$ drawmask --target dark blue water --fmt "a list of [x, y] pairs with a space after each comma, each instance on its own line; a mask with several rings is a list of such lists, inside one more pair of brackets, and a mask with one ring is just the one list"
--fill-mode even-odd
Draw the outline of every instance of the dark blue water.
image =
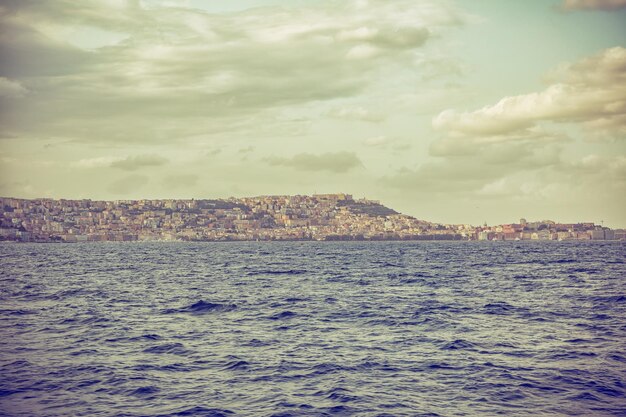
[[14, 416], [381, 416], [613, 416], [626, 415], [626, 247], [624, 243], [558, 242], [266, 243], [139, 243], [55, 245], [0, 244], [0, 414]]

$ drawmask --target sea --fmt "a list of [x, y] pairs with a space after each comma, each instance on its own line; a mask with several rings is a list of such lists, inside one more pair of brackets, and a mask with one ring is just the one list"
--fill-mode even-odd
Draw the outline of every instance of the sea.
[[381, 416], [626, 416], [626, 242], [556, 242], [522, 241], [518, 242], [187, 242], [50, 244], [0, 244], [0, 416]]

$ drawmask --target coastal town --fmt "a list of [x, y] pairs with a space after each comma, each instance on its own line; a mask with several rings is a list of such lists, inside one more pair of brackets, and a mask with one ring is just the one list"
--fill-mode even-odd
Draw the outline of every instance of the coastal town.
[[354, 199], [350, 194], [319, 194], [310, 196], [266, 196], [205, 200], [199, 199], [124, 200], [110, 201], [0, 198], [0, 240], [22, 242], [87, 242], [110, 241], [224, 241], [309, 240], [323, 241], [348, 240], [626, 240], [626, 230], [615, 230], [592, 223], [563, 224], [548, 220], [532, 222], [521, 219], [518, 223], [489, 226], [439, 224], [417, 219], [397, 212], [376, 201], [365, 199]]

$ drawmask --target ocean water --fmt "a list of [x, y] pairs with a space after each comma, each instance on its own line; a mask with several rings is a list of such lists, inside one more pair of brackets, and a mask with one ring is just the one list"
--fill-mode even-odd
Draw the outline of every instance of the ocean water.
[[0, 414], [8, 416], [535, 416], [626, 416], [626, 245], [622, 242], [282, 242], [234, 243], [0, 244]]

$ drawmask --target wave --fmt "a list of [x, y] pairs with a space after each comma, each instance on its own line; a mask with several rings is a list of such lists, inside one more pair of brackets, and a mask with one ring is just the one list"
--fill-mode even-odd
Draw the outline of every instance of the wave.
[[163, 344], [150, 347], [143, 350], [144, 353], [164, 354], [172, 354], [183, 355], [187, 354], [187, 351], [182, 343], [170, 343], [168, 344]]
[[195, 406], [193, 407], [184, 409], [180, 411], [169, 414], [161, 414], [154, 417], [184, 417], [189, 416], [214, 417], [228, 417], [236, 414], [232, 411], [227, 409], [211, 408], [200, 406]]
[[242, 360], [237, 360], [239, 361], [232, 361], [226, 364], [223, 369], [228, 370], [246, 370], [248, 369], [250, 364], [246, 361]]
[[465, 350], [472, 349], [476, 346], [474, 344], [465, 340], [461, 339], [457, 339], [453, 341], [446, 343], [441, 346], [441, 349], [446, 350]]
[[235, 304], [225, 304], [219, 303], [207, 302], [203, 300], [198, 301], [185, 307], [174, 309], [167, 309], [162, 312], [165, 314], [189, 313], [197, 315], [215, 312], [226, 312], [235, 310], [238, 306]]
[[32, 315], [37, 314], [37, 312], [32, 310], [18, 309], [15, 310], [11, 309], [0, 309], [0, 315], [8, 315], [17, 316]]
[[618, 295], [604, 296], [601, 296], [591, 297], [591, 301], [592, 300], [599, 303], [622, 303], [626, 302], [626, 295], [622, 294]]
[[311, 395], [316, 396], [321, 396], [333, 401], [341, 402], [342, 403], [355, 401], [360, 400], [358, 396], [352, 394], [352, 391], [348, 390], [348, 389], [336, 387], [326, 391], [319, 391]]
[[162, 416], [244, 416], [305, 417], [325, 415], [362, 416], [446, 416], [463, 409], [473, 416], [500, 415], [622, 415], [626, 392], [623, 370], [626, 363], [622, 340], [626, 326], [625, 263], [610, 263], [623, 257], [625, 245], [529, 244], [378, 243], [324, 244], [207, 244], [178, 242], [172, 244], [28, 246], [0, 246], [0, 251], [33, 252], [50, 261], [37, 268], [22, 254], [0, 268], [0, 348], [0, 410], [15, 417], [77, 415]]
[[278, 320], [289, 319], [294, 317], [298, 315], [294, 312], [290, 311], [285, 311], [278, 313], [268, 317], [271, 320]]
[[250, 271], [246, 273], [247, 276], [268, 275], [299, 275], [304, 274], [308, 272], [307, 270], [299, 269], [295, 269], [277, 270], [265, 269], [267, 270], [262, 270]]
[[483, 306], [483, 314], [496, 315], [510, 315], [516, 313], [527, 313], [528, 309], [524, 308], [516, 307], [508, 303], [502, 301], [496, 302], [488, 303]]
[[289, 303], [293, 303], [309, 301], [311, 300], [309, 298], [291, 297], [287, 297], [289, 298], [285, 298], [284, 301]]
[[128, 395], [132, 396], [143, 397], [150, 397], [157, 393], [161, 391], [160, 389], [154, 386], [145, 386], [132, 390]]

